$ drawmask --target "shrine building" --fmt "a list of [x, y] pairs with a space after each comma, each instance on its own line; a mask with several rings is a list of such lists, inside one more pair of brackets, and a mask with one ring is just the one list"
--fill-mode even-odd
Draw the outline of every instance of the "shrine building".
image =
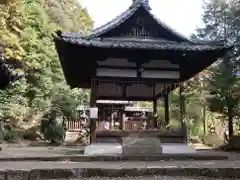
[[[180, 90], [180, 101], [181, 122], [183, 128], [185, 111], [184, 104], [184, 82], [191, 78], [206, 68], [225, 55], [231, 47], [226, 45], [222, 42], [191, 41], [168, 26], [152, 14], [148, 0], [133, 0], [131, 6], [125, 11], [107, 23], [95, 29], [86, 35], [76, 32], [67, 32], [57, 31], [54, 37], [57, 52], [60, 60], [67, 84], [74, 88], [84, 88], [91, 89], [90, 107], [96, 107], [98, 100], [146, 101], [153, 101], [153, 113], [155, 114], [157, 110], [157, 103], [159, 98], [164, 99], [165, 109], [165, 121], [169, 124], [169, 92], [177, 88]], [[90, 130], [91, 132], [91, 143], [96, 140], [98, 120], [91, 120]], [[157, 131], [156, 122], [155, 127], [151, 127], [152, 131]], [[182, 140], [187, 133], [182, 132]], [[120, 124], [120, 130], [124, 131], [121, 122]]]

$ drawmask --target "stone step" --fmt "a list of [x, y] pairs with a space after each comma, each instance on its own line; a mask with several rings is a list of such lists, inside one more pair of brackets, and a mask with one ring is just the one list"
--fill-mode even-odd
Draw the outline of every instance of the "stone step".
[[65, 141], [69, 142], [73, 142], [76, 141], [79, 136], [79, 132], [70, 132], [68, 131], [66, 132]]
[[[51, 162], [85, 162], [105, 162], [109, 161], [114, 162], [122, 161], [120, 162], [127, 161], [132, 161], [136, 162], [141, 161], [141, 162], [146, 161], [156, 162], [163, 161], [188, 161], [192, 162], [194, 160], [198, 160], [203, 162], [206, 161], [216, 161], [227, 160], [230, 158], [226, 155], [222, 155], [213, 153], [208, 153], [184, 154], [173, 154], [151, 155], [120, 155], [122, 154], [116, 155], [103, 154], [95, 155], [98, 153], [91, 155], [77, 155], [84, 149], [79, 149], [79, 151], [73, 150], [74, 151], [67, 153], [69, 154], [71, 153], [76, 155], [61, 155], [51, 154], [47, 155], [23, 156], [0, 157], [0, 165], [7, 161], [8, 162], [29, 162], [33, 161], [44, 162], [50, 161]], [[238, 159], [235, 156], [234, 160]]]
[[84, 179], [88, 177], [105, 177], [106, 180], [110, 177], [127, 177], [130, 179], [134, 176], [144, 177], [148, 178], [153, 175], [160, 175], [169, 176], [169, 179], [173, 179], [170, 177], [179, 176], [183, 176], [187, 177], [190, 176], [195, 177], [200, 176], [199, 179], [206, 179], [202, 176], [209, 177], [216, 177], [221, 179], [230, 178], [235, 179], [240, 177], [240, 169], [239, 162], [224, 162], [226, 161], [216, 162], [202, 163], [201, 161], [193, 162], [178, 162], [173, 161], [169, 162], [156, 162], [158, 163], [151, 162], [145, 163], [141, 162], [137, 163], [136, 162], [126, 163], [122, 162], [110, 163], [97, 162], [90, 163], [78, 162], [80, 163], [46, 162], [37, 163], [35, 162], [18, 162], [20, 163], [12, 162], [3, 162], [4, 167], [0, 172], [0, 179], [27, 179], [31, 180], [42, 179], [59, 179], [63, 178], [68, 179]]
[[172, 143], [165, 143], [161, 144], [162, 149], [162, 153], [167, 154], [194, 154], [196, 153], [196, 149], [193, 147], [188, 145], [188, 144]]

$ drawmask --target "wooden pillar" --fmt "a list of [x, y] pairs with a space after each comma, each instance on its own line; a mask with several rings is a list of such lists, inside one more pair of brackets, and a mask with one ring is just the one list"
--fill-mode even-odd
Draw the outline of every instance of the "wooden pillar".
[[154, 99], [153, 102], [153, 109], [154, 123], [154, 128], [157, 128], [157, 99]]
[[99, 124], [98, 127], [99, 130], [103, 130], [102, 123], [103, 123], [105, 119], [103, 118], [105, 118], [104, 115], [104, 107], [101, 107], [100, 110], [100, 117], [98, 121]]
[[180, 103], [180, 110], [181, 126], [181, 130], [183, 135], [183, 139], [182, 142], [185, 143], [186, 143], [187, 139], [187, 130], [185, 122], [185, 104], [184, 89], [184, 84], [181, 84], [179, 90], [180, 99], [179, 97]]
[[[90, 119], [90, 142], [91, 144], [96, 142], [96, 123], [97, 119]], [[96, 83], [93, 79], [91, 82], [92, 83], [91, 86], [90, 104], [90, 108], [95, 107], [96, 107]]]
[[120, 125], [119, 129], [122, 130], [124, 129], [124, 123], [123, 114], [124, 110], [122, 109], [120, 109], [120, 116], [119, 114], [120, 118], [120, 123], [119, 121]]
[[164, 100], [165, 114], [165, 122], [167, 126], [169, 123], [169, 102], [168, 93], [165, 93], [164, 96]]

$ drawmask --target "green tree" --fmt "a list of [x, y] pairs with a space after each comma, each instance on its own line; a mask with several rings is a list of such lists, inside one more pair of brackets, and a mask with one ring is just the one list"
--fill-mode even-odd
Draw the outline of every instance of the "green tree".
[[4, 4], [0, 4], [0, 43], [5, 47], [5, 56], [9, 59], [17, 63], [19, 62], [22, 66], [17, 68], [19, 71], [23, 71], [26, 76], [19, 81], [12, 84], [13, 85], [4, 91], [0, 91], [1, 96], [0, 99], [0, 115], [2, 119], [8, 119], [20, 121], [25, 119], [33, 114], [45, 114], [56, 102], [57, 93], [62, 97], [59, 99], [75, 99], [80, 103], [88, 99], [88, 91], [80, 90], [71, 91], [69, 87], [66, 85], [59, 61], [56, 52], [52, 37], [52, 33], [57, 30], [60, 29], [68, 31], [71, 30], [82, 32], [84, 32], [92, 28], [92, 21], [87, 12], [77, 1], [73, 0], [6, 0]]
[[[237, 45], [234, 50], [228, 53], [223, 59], [219, 61], [210, 68], [211, 73], [206, 76], [207, 82], [206, 90], [211, 94], [206, 97], [208, 106], [211, 111], [220, 113], [228, 119], [229, 131], [230, 138], [233, 134], [233, 120], [239, 112], [239, 101], [240, 99], [236, 92], [239, 92], [239, 66], [238, 68], [239, 60], [239, 48]], [[212, 0], [205, 4], [204, 12], [203, 16], [203, 20], [205, 27], [197, 30], [197, 38], [201, 39], [210, 40], [225, 40], [226, 43], [239, 43], [239, 35], [240, 21], [238, 20], [240, 9], [240, 2], [236, 0], [233, 0], [229, 2], [217, 0]]]

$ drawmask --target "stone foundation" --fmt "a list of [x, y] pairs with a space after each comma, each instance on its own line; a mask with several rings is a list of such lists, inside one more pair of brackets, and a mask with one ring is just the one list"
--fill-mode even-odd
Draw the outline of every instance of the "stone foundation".
[[158, 138], [154, 137], [142, 137], [138, 138], [134, 137], [125, 137], [121, 139], [123, 140], [122, 141], [123, 155], [158, 155], [162, 153], [162, 151], [160, 141]]

